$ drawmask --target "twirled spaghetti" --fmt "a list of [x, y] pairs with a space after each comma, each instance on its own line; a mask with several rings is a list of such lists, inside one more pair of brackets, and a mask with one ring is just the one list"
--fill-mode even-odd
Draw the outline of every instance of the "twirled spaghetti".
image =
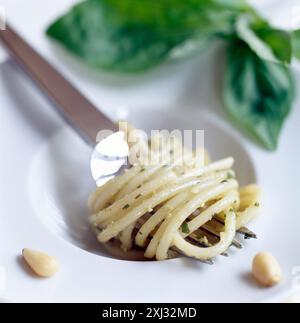
[[[152, 138], [149, 145], [140, 139], [141, 146], [149, 153], [149, 146], [159, 162], [149, 165], [145, 165], [142, 160], [120, 176], [113, 179], [92, 193], [89, 200], [89, 207], [91, 212], [90, 221], [96, 232], [99, 242], [106, 243], [113, 240], [118, 241], [120, 246], [124, 251], [129, 252], [133, 247], [143, 248], [145, 258], [163, 260], [173, 256], [173, 250], [177, 251], [188, 256], [203, 260], [211, 259], [225, 252], [232, 244], [237, 231], [257, 216], [260, 209], [260, 188], [254, 184], [240, 189], [232, 168], [235, 160], [231, 157], [215, 162], [210, 162], [208, 154], [202, 150], [203, 163], [199, 162], [199, 154], [192, 152], [188, 153], [188, 158], [182, 159], [182, 146], [175, 141], [175, 149], [170, 152], [170, 145], [162, 144], [160, 138]], [[172, 162], [162, 163], [166, 154], [172, 152]], [[220, 239], [212, 239], [208, 232], [214, 232]]]

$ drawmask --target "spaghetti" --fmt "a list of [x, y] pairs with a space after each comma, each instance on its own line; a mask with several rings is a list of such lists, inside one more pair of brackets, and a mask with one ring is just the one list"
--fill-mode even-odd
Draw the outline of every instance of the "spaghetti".
[[[120, 176], [114, 178], [91, 194], [89, 201], [89, 208], [91, 213], [90, 222], [97, 234], [98, 242], [105, 244], [114, 240], [126, 253], [137, 247], [143, 250], [145, 258], [163, 260], [174, 256], [174, 249], [187, 256], [203, 260], [211, 259], [223, 253], [231, 246], [238, 230], [250, 222], [258, 215], [260, 208], [260, 188], [256, 185], [251, 185], [240, 189], [233, 169], [234, 159], [230, 157], [216, 162], [211, 162], [207, 153], [202, 150], [202, 159], [197, 152], [188, 151], [187, 158], [182, 157], [184, 148], [172, 137], [173, 149], [170, 150], [170, 139], [156, 137], [151, 140], [149, 144], [139, 137], [140, 145], [145, 153], [134, 166]], [[149, 165], [144, 162], [144, 158], [150, 151], [155, 157], [156, 163]], [[213, 241], [206, 233], [208, 228], [218, 233], [219, 237], [218, 241]], [[166, 164], [162, 162], [169, 153], [172, 153], [172, 161]]]

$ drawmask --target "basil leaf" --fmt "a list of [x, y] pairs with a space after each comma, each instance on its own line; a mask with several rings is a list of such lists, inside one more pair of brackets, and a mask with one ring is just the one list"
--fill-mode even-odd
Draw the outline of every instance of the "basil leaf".
[[246, 42], [253, 51], [259, 56], [263, 59], [275, 62], [290, 63], [292, 58], [292, 41], [290, 32], [278, 29], [273, 28], [266, 22], [262, 20], [258, 17], [253, 17], [248, 15], [244, 15], [240, 17], [237, 23], [237, 33], [240, 39]]
[[270, 62], [262, 59], [254, 53], [246, 43], [240, 40], [235, 40], [229, 46], [224, 88], [224, 103], [229, 113], [238, 124], [260, 142], [265, 147], [270, 150], [276, 150], [278, 143], [279, 135], [285, 120], [291, 109], [294, 96], [294, 85], [290, 70], [285, 65]]
[[300, 60], [300, 30], [297, 30], [293, 32], [292, 36], [293, 50], [293, 54], [296, 58]]
[[47, 34], [61, 43], [71, 51], [83, 59], [88, 63], [96, 67], [120, 71], [139, 71], [149, 68], [158, 64], [168, 57], [170, 52], [175, 48], [184, 44], [187, 40], [202, 38], [206, 39], [218, 33], [228, 34], [232, 33], [237, 15], [249, 9], [244, 0], [226, 0], [224, 3], [220, 0], [161, 0], [156, 2], [148, 0], [87, 0], [76, 5], [65, 15], [52, 24], [47, 30]]
[[[162, 25], [160, 31], [154, 27], [149, 18], [149, 13], [135, 12], [135, 20], [130, 21], [130, 17], [129, 8], [123, 6], [124, 2], [122, 0], [115, 6], [112, 4], [116, 1], [98, 0], [89, 0], [81, 3], [72, 8], [71, 11], [59, 19], [48, 28], [47, 35], [55, 39], [60, 42], [72, 52], [82, 58], [89, 64], [98, 68], [105, 68], [110, 70], [129, 71], [142, 70], [160, 62], [172, 48], [183, 41], [184, 36], [178, 35], [174, 35], [170, 38]], [[155, 5], [150, 8], [156, 9]], [[160, 34], [166, 34], [162, 37]]]

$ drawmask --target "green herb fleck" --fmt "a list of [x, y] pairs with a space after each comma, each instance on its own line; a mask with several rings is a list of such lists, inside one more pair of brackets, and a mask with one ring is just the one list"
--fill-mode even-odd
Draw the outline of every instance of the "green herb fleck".
[[135, 198], [136, 199], [140, 199], [138, 198], [142, 197], [142, 194], [138, 194]]
[[188, 223], [184, 222], [181, 227], [182, 232], [186, 234], [189, 234], [190, 232], [189, 228]]
[[138, 189], [142, 187], [142, 185], [140, 185], [136, 188]]
[[260, 203], [258, 202], [257, 202], [253, 205], [256, 207], [260, 207]]
[[227, 178], [228, 180], [231, 179], [235, 178], [235, 174], [232, 170], [227, 173]]
[[221, 183], [221, 184], [228, 183], [228, 180], [223, 180]]
[[123, 207], [123, 210], [125, 210], [129, 208], [131, 207], [129, 206], [131, 205], [127, 204]]
[[104, 229], [98, 226], [97, 225], [96, 230], [99, 232], [97, 233], [101, 233]]

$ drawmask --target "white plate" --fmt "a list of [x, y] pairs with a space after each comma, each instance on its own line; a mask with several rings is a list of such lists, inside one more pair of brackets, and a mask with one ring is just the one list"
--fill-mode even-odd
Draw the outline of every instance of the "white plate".
[[[206, 132], [205, 142], [215, 158], [232, 155], [237, 159], [236, 168], [242, 183], [257, 181], [265, 190], [264, 213], [251, 227], [259, 234], [259, 240], [245, 242], [245, 248], [241, 251], [231, 250], [229, 259], [219, 257], [214, 266], [206, 266], [191, 260], [181, 259], [171, 261], [142, 263], [114, 260], [99, 254], [98, 246], [89, 230], [87, 222], [86, 198], [93, 186], [89, 171], [89, 150], [73, 132], [65, 126], [42, 96], [12, 63], [3, 63], [0, 67], [1, 126], [0, 147], [0, 177], [2, 183], [0, 187], [0, 298], [9, 301], [100, 301], [113, 302], [120, 301], [143, 302], [223, 302], [252, 302], [281, 300], [290, 294], [297, 277], [293, 276], [300, 264], [298, 203], [300, 175], [298, 169], [300, 155], [297, 140], [300, 136], [298, 100], [283, 132], [279, 150], [275, 153], [269, 153], [255, 146], [229, 125], [218, 98], [219, 86], [220, 55], [213, 48], [199, 57], [176, 65], [168, 64], [144, 76], [119, 78], [99, 73], [93, 73], [70, 58], [68, 64], [63, 63], [47, 44], [41, 32], [45, 25], [45, 21], [49, 21], [63, 9], [62, 1], [53, 1], [49, 4], [31, 0], [26, 2], [25, 10], [11, 11], [16, 26], [26, 25], [28, 34], [23, 32], [41, 52], [55, 64], [114, 119], [128, 116], [129, 120], [144, 128], [204, 128]], [[256, 253], [263, 250], [271, 251], [283, 265], [285, 279], [280, 285], [271, 289], [262, 289], [255, 285], [250, 278], [251, 260]], [[21, 261], [20, 254], [23, 247], [40, 249], [56, 256], [61, 264], [61, 269], [58, 275], [48, 280], [34, 278]], [[36, 14], [35, 22], [25, 21], [23, 17], [35, 6], [35, 12], [47, 12], [47, 17]], [[12, 8], [17, 1], [10, 0], [7, 7]], [[295, 72], [297, 80], [300, 85], [300, 74]]]

